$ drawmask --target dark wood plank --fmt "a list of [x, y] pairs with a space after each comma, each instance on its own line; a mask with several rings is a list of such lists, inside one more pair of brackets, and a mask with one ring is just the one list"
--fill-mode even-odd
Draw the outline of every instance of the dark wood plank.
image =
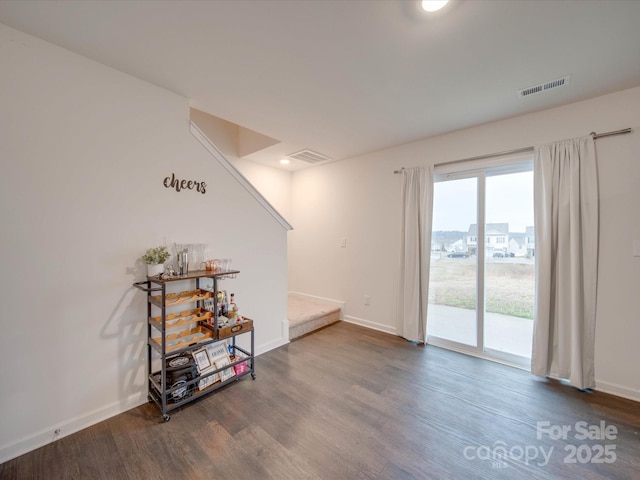
[[[62, 478], [175, 479], [310, 479], [510, 479], [636, 479], [640, 468], [640, 403], [597, 392], [582, 392], [556, 381], [537, 378], [524, 371], [429, 346], [417, 346], [391, 335], [340, 322], [257, 358], [257, 380], [246, 378], [173, 412], [171, 422], [162, 423], [157, 408], [149, 403], [0, 465], [0, 479]], [[603, 421], [619, 430], [615, 440], [582, 440], [575, 438], [575, 424], [581, 420], [591, 427]], [[571, 448], [593, 455], [597, 445], [615, 446], [615, 463], [566, 463]], [[552, 426], [570, 425], [572, 430], [565, 439], [537, 438], [538, 422], [546, 421]], [[477, 458], [488, 453], [500, 452], [499, 445], [512, 452], [503, 458]], [[529, 448], [540, 456], [535, 459], [517, 459], [517, 452]], [[548, 463], [544, 463], [540, 451], [551, 452]]]

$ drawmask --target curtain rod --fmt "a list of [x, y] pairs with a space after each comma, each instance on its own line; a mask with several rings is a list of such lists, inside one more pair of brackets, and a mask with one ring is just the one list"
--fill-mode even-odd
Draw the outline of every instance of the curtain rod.
[[[535, 147], [531, 146], [522, 148], [505, 151], [473, 157], [457, 160], [450, 162], [444, 162], [448, 164], [466, 162], [476, 160], [480, 160], [495, 157], [513, 154], [522, 153], [533, 149]], [[633, 132], [631, 128], [626, 128], [624, 129], [602, 133], [591, 132], [590, 134], [593, 138], [595, 140], [599, 138], [625, 134]], [[398, 170], [394, 170], [393, 174], [399, 174], [404, 171], [405, 167]], [[436, 164], [434, 166], [442, 165], [442, 163]]]
[[599, 134], [595, 132], [591, 132], [590, 135], [595, 139], [593, 140], [603, 137], [625, 134], [633, 132], [631, 128], [626, 128], [624, 129], [618, 130]]

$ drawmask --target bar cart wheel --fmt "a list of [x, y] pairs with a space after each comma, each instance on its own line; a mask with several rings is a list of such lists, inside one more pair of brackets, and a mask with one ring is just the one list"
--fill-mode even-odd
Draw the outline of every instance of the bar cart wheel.
[[164, 423], [168, 422], [171, 418], [172, 417], [168, 414], [163, 414], [162, 417]]

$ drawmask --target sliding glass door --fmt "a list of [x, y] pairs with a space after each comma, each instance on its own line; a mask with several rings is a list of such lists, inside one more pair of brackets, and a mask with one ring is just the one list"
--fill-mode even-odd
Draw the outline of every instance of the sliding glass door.
[[533, 175], [530, 157], [475, 163], [437, 174], [435, 183], [427, 332], [430, 343], [519, 365], [527, 365], [530, 361], [533, 321], [534, 289], [534, 259], [535, 251], [533, 217]]

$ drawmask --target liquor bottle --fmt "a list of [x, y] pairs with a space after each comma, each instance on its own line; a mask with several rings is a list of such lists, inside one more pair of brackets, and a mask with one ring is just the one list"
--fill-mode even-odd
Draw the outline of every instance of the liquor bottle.
[[238, 315], [238, 308], [236, 304], [235, 303], [234, 293], [231, 293], [230, 296], [228, 316], [228, 318], [232, 319], [236, 319]]

